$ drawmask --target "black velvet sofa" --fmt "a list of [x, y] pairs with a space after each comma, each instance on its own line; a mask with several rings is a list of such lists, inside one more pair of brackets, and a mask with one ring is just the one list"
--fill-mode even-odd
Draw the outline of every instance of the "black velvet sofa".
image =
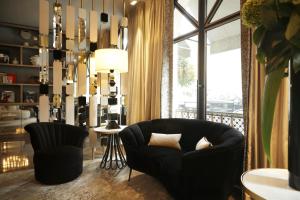
[[[239, 183], [240, 176], [242, 172], [244, 137], [239, 131], [223, 124], [199, 120], [181, 119], [157, 119], [155, 120], [142, 122], [129, 126], [119, 133], [125, 148], [127, 159], [127, 163], [130, 168], [130, 175], [132, 169], [148, 174], [158, 179], [166, 188], [175, 199], [187, 199], [185, 200], [199, 199], [208, 200], [213, 199], [220, 200], [227, 199], [232, 192], [235, 185]], [[153, 146], [147, 146], [152, 132], [170, 134], [181, 133], [182, 136], [180, 140], [181, 150], [163, 147]], [[195, 147], [197, 143], [204, 135], [213, 145], [213, 147], [196, 151]]]
[[34, 166], [36, 180], [42, 183], [51, 185], [64, 183], [72, 180], [78, 177], [82, 173], [83, 165], [83, 145], [84, 139], [88, 136], [88, 132], [83, 128], [69, 125], [65, 124], [55, 123], [48, 123], [45, 122], [41, 123], [35, 123], [25, 126], [25, 130], [29, 132], [32, 146], [34, 150], [33, 162]]

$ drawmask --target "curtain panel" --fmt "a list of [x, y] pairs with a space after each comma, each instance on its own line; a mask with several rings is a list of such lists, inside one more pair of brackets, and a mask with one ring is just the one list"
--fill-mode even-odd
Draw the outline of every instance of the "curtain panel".
[[162, 80], [163, 58], [165, 56], [172, 56], [169, 54], [164, 54], [164, 38], [171, 33], [166, 32], [166, 18], [170, 17], [170, 15], [166, 15], [166, 10], [170, 4], [174, 4], [172, 0], [149, 0], [145, 2], [141, 1], [135, 6], [130, 8], [128, 17], [129, 23], [128, 27], [129, 35], [128, 43], [129, 65], [129, 71], [128, 78], [129, 82], [128, 93], [128, 124], [136, 123], [136, 122], [158, 118], [161, 116], [161, 88]]

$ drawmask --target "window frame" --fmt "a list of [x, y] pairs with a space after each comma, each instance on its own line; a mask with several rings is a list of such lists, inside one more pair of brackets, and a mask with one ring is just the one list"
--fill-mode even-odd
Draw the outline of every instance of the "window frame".
[[206, 85], [207, 81], [207, 62], [206, 58], [207, 58], [206, 52], [207, 52], [206, 46], [207, 32], [214, 29], [237, 20], [240, 19], [240, 11], [235, 12], [222, 18], [212, 22], [211, 21], [217, 12], [223, 1], [224, 0], [216, 0], [210, 11], [207, 16], [207, 0], [198, 0], [198, 20], [196, 19], [187, 11], [184, 8], [178, 1], [179, 0], [174, 0], [174, 10], [176, 9], [190, 22], [195, 26], [196, 30], [190, 32], [180, 36], [173, 39], [173, 44], [180, 42], [194, 36], [198, 35], [198, 73], [197, 78], [198, 76], [197, 87], [197, 119], [206, 120], [206, 109], [207, 95], [206, 97], [207, 89]]

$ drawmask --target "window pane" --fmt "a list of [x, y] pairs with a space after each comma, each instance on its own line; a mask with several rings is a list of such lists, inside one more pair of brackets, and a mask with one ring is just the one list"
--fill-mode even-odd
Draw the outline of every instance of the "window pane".
[[174, 14], [174, 38], [185, 34], [191, 32], [196, 29], [185, 16], [180, 13], [177, 9], [175, 9]]
[[222, 122], [237, 128], [243, 132], [243, 123], [242, 91], [241, 68], [241, 50], [240, 43], [241, 39], [240, 34], [240, 19], [207, 32], [207, 108], [207, 119], [211, 121]]
[[223, 0], [215, 15], [212, 20], [212, 22], [220, 19], [227, 16], [240, 10], [240, 0]]
[[191, 15], [197, 20], [198, 20], [198, 0], [178, 0], [179, 4]]
[[207, 7], [206, 12], [207, 10], [207, 16], [208, 16], [213, 6], [216, 2], [216, 0], [207, 0]]
[[198, 63], [198, 36], [194, 36], [181, 42], [174, 44], [173, 59], [173, 108], [172, 112], [174, 117], [183, 118], [197, 118], [197, 85]]

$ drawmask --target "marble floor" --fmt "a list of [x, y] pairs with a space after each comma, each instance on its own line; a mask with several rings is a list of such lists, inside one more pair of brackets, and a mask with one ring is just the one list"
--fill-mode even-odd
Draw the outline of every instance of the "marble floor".
[[32, 160], [33, 156], [33, 150], [29, 141], [14, 141], [0, 142], [0, 200], [41, 200], [39, 199], [47, 200], [101, 200], [141, 200], [139, 199], [150, 200], [155, 199], [168, 200], [172, 199], [162, 185], [155, 179], [145, 174], [133, 171], [130, 182], [127, 181], [129, 170], [126, 166], [123, 170], [107, 170], [99, 168], [101, 158], [105, 149], [105, 145], [100, 144], [104, 142], [93, 133], [86, 138], [83, 151], [84, 155], [84, 167], [82, 175], [69, 183], [51, 186], [42, 185], [34, 179], [34, 173]]

